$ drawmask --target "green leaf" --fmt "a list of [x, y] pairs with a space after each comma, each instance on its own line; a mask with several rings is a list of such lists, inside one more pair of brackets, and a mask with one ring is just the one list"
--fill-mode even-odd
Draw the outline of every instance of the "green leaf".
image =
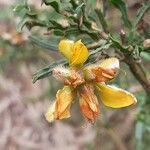
[[144, 4], [139, 10], [137, 14], [136, 19], [135, 19], [133, 27], [136, 28], [136, 27], [144, 15], [150, 8], [150, 3], [146, 4]]
[[44, 3], [47, 5], [51, 5], [49, 6], [53, 7], [56, 12], [60, 13], [60, 4], [59, 6], [60, 1], [58, 0], [43, 0], [43, 4]]
[[50, 22], [55, 28], [63, 30], [65, 28], [63, 26], [56, 21], [54, 20], [49, 20]]
[[96, 40], [94, 41], [98, 41], [100, 37], [98, 33], [99, 32], [94, 31], [90, 31], [90, 30], [86, 28], [84, 28], [80, 29], [80, 31], [81, 33], [79, 34], [83, 33], [81, 34], [86, 34], [92, 38], [90, 39]]
[[29, 8], [26, 1], [25, 3], [24, 1], [24, 4], [19, 4], [14, 7], [13, 11], [16, 13], [20, 13], [23, 9], [28, 10], [29, 10]]
[[70, 0], [70, 2], [74, 10], [77, 6], [76, 1], [74, 0]]
[[35, 12], [31, 12], [31, 10], [29, 13], [29, 10], [26, 14], [29, 18], [36, 19], [38, 18], [38, 16]]
[[64, 34], [63, 30], [56, 29], [53, 31], [54, 35], [59, 36], [64, 36]]
[[69, 0], [61, 0], [61, 2], [68, 3], [71, 1]]
[[126, 27], [131, 28], [132, 26], [132, 25], [128, 18], [126, 5], [124, 1], [122, 0], [111, 0], [111, 3], [118, 9], [119, 9], [122, 15], [122, 18], [124, 22], [124, 24]]
[[85, 3], [81, 3], [75, 10], [75, 12], [74, 10], [75, 14], [79, 15], [81, 13], [82, 9], [85, 5]]
[[54, 68], [59, 65], [67, 65], [68, 64], [66, 60], [62, 59], [62, 60], [52, 62], [51, 64], [43, 68], [37, 72], [33, 75], [33, 82], [34, 84], [37, 80], [50, 76], [51, 75]]
[[65, 37], [69, 39], [75, 39], [79, 34], [80, 36], [80, 34], [79, 30], [75, 27], [70, 27], [72, 28], [68, 28], [65, 32]]
[[17, 31], [20, 32], [21, 32], [23, 28], [29, 20], [29, 18], [25, 17], [18, 23], [17, 27]]
[[124, 46], [120, 43], [122, 42], [120, 41], [116, 38], [111, 35], [109, 35], [110, 38], [112, 42], [112, 46], [115, 48], [120, 49], [118, 50], [128, 53], [126, 52], [130, 52], [127, 50], [131, 47], [129, 46]]
[[29, 40], [33, 43], [42, 48], [51, 50], [52, 51], [57, 51], [57, 47], [49, 43], [49, 41], [46, 41], [38, 37], [34, 36], [29, 36]]
[[107, 32], [108, 31], [107, 27], [108, 28], [107, 24], [103, 15], [100, 9], [95, 9], [95, 12], [98, 17], [99, 21], [101, 24], [104, 31]]
[[145, 52], [141, 52], [140, 55], [143, 59], [150, 62], [150, 53]]

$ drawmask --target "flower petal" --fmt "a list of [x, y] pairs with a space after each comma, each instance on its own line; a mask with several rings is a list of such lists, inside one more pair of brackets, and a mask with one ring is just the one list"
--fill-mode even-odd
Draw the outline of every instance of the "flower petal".
[[128, 106], [136, 103], [137, 101], [134, 95], [122, 89], [115, 87], [103, 84], [97, 84], [98, 90], [102, 101], [106, 106], [114, 108], [119, 108]]
[[54, 68], [53, 71], [53, 76], [57, 79], [64, 82], [65, 85], [69, 85], [73, 87], [74, 88], [75, 88], [80, 85], [84, 83], [85, 82], [83, 74], [81, 70], [78, 70], [78, 68], [73, 68], [75, 67], [70, 68], [66, 68], [62, 66], [58, 66]]
[[99, 66], [103, 68], [110, 69], [119, 69], [119, 60], [117, 58], [113, 57], [109, 58], [108, 58], [100, 61], [99, 64], [100, 62]]
[[86, 84], [87, 85], [83, 85], [81, 89], [80, 98], [80, 108], [83, 114], [89, 121], [94, 122], [95, 122], [96, 119], [99, 115], [99, 106], [97, 98], [95, 94], [94, 95], [94, 90], [92, 85]]
[[70, 65], [72, 66], [76, 66], [81, 65], [88, 59], [89, 53], [87, 47], [80, 41], [82, 40], [77, 40], [79, 41], [75, 42], [74, 47], [73, 45], [72, 53], [70, 61]]
[[86, 68], [85, 66], [84, 72], [86, 80], [92, 80], [96, 82], [105, 82], [113, 79], [116, 75], [119, 68], [119, 60], [117, 58], [111, 57], [113, 58], [107, 58], [109, 59], [102, 60], [96, 64], [87, 66]]
[[71, 56], [72, 54], [72, 50], [74, 43], [75, 42], [67, 39], [64, 40], [61, 40], [58, 46], [59, 49], [62, 54], [70, 61]]
[[74, 93], [72, 89], [68, 86], [64, 86], [64, 88], [58, 91], [56, 95], [56, 100], [50, 107], [47, 112], [45, 116], [47, 120], [48, 121], [50, 122], [55, 120], [58, 119], [62, 119], [70, 117], [70, 110], [71, 104], [73, 100], [74, 96]]
[[55, 120], [55, 116], [54, 116], [56, 104], [56, 102], [54, 102], [48, 109], [47, 113], [45, 115], [46, 120], [49, 122], [51, 122]]

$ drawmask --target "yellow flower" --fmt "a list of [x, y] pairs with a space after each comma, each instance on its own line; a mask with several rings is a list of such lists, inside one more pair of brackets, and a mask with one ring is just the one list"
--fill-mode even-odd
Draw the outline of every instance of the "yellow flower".
[[59, 43], [58, 47], [61, 53], [68, 59], [70, 66], [78, 66], [83, 65], [83, 63], [87, 60], [89, 55], [88, 50], [85, 45], [80, 41], [82, 40], [77, 40], [79, 41], [75, 42], [68, 40], [63, 40]]
[[80, 40], [76, 42], [68, 40], [62, 40], [59, 44], [59, 49], [62, 54], [68, 59], [70, 66], [69, 68], [65, 68], [61, 66], [54, 68], [53, 73], [54, 77], [64, 82], [64, 88], [58, 91], [56, 95], [56, 100], [49, 108], [45, 116], [48, 121], [51, 122], [55, 120], [62, 119], [70, 117], [70, 109], [74, 99], [78, 91], [80, 108], [85, 118], [87, 118], [90, 122], [94, 122], [98, 117], [100, 112], [98, 99], [94, 92], [95, 87], [100, 96], [100, 98], [104, 105], [114, 108], [119, 108], [128, 106], [136, 103], [136, 99], [134, 95], [122, 89], [111, 86], [106, 84], [107, 82], [111, 80], [117, 75], [119, 68], [119, 60], [114, 57], [102, 60], [93, 65], [91, 65], [84, 67], [82, 66], [84, 62], [88, 59], [89, 54], [88, 50], [84, 44]]

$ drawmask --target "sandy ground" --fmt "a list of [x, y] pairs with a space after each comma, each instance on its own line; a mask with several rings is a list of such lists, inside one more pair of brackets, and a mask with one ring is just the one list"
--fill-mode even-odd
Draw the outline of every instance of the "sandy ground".
[[28, 150], [32, 149], [39, 150], [48, 150], [46, 149], [55, 150], [61, 150], [62, 148], [66, 150], [73, 150], [84, 149], [86, 144], [91, 143], [94, 138], [95, 133], [91, 125], [84, 127], [81, 125], [75, 127], [67, 123], [60, 121], [58, 121], [52, 124], [48, 124], [44, 118], [44, 114], [47, 108], [50, 103], [47, 99], [42, 99], [40, 98], [47, 85], [46, 80], [41, 82], [33, 85], [31, 81], [31, 74], [27, 72], [29, 71], [25, 66], [19, 74], [14, 74], [8, 77], [0, 76], [0, 121], [1, 119], [0, 126], [0, 149], [7, 150]]

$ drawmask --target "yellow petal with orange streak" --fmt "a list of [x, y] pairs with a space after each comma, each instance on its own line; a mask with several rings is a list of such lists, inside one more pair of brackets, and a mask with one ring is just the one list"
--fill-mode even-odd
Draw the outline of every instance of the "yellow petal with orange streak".
[[117, 74], [117, 72], [119, 68], [119, 60], [117, 58], [113, 57], [112, 58], [108, 58], [108, 59], [101, 60], [95, 64], [90, 65], [84, 68], [84, 73], [86, 81], [87, 80], [91, 80], [97, 82], [106, 82], [113, 79]]
[[128, 106], [136, 103], [137, 101], [134, 95], [122, 89], [112, 86], [104, 84], [97, 84], [97, 86], [100, 96], [101, 99], [104, 104], [105, 105], [109, 107], [115, 108], [119, 108]]
[[74, 43], [71, 56], [70, 61], [70, 65], [73, 66], [78, 66], [83, 65], [84, 62], [88, 59], [89, 53], [87, 47], [80, 41], [82, 40], [78, 40], [78, 41]]

